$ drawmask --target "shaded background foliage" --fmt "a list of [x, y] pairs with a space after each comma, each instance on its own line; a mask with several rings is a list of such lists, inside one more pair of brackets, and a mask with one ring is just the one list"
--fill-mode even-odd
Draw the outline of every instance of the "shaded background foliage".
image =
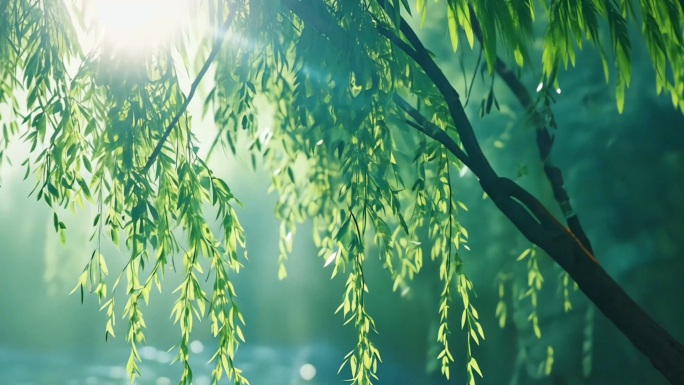
[[[601, 61], [594, 52], [578, 52], [579, 67], [560, 73], [561, 92], [553, 109], [559, 126], [553, 152], [555, 163], [564, 171], [565, 185], [602, 265], [649, 314], [680, 341], [684, 339], [684, 309], [681, 304], [684, 239], [684, 204], [680, 198], [684, 185], [684, 118], [672, 106], [668, 96], [656, 96], [651, 64], [641, 43], [633, 44], [632, 80], [622, 116], [617, 113], [611, 85], [605, 85]], [[52, 231], [49, 208], [26, 197], [32, 186], [21, 180], [23, 169], [3, 166], [0, 195], [0, 376], [13, 384], [127, 383], [123, 362], [128, 354], [122, 336], [104, 342], [103, 316], [92, 297], [81, 307], [76, 296], [67, 297], [93, 247], [88, 244], [92, 214], [87, 210], [74, 217], [60, 216], [68, 228], [66, 248]], [[487, 339], [474, 349], [484, 374], [481, 384], [504, 384], [517, 377], [518, 384], [659, 384], [665, 381], [613, 326], [597, 312], [593, 328], [592, 371], [587, 379], [583, 378], [582, 357], [587, 301], [577, 292], [571, 293], [573, 310], [565, 314], [559, 286], [561, 270], [542, 254], [538, 257], [545, 280], [538, 310], [542, 337], [538, 341], [527, 320], [529, 301], [522, 300], [517, 311], [510, 303], [511, 290], [507, 282], [508, 318], [502, 330], [494, 314], [498, 299], [497, 274], [524, 271], [524, 262], [513, 261], [529, 244], [482, 194], [472, 173], [466, 173], [453, 184], [456, 196], [470, 208], [459, 217], [469, 233], [471, 251], [462, 255], [478, 296], [475, 300]], [[241, 346], [237, 359], [252, 384], [304, 384], [297, 371], [309, 361], [319, 370], [312, 383], [341, 383], [346, 374], [334, 375], [354, 333], [352, 326], [341, 327], [341, 317], [333, 315], [344, 287], [344, 276], [329, 280], [330, 270], [323, 271], [310, 237], [310, 223], [299, 228], [285, 281], [277, 280], [279, 222], [273, 216], [276, 194], [267, 194], [269, 175], [263, 171], [251, 172], [248, 154], [214, 156], [209, 164], [246, 206], [238, 211], [248, 239], [250, 260], [243, 272], [233, 277], [247, 323], [244, 330], [248, 343]], [[434, 338], [438, 322], [437, 262], [428, 262], [404, 296], [391, 291], [392, 281], [370, 248], [365, 271], [371, 291], [366, 300], [381, 333], [373, 338], [385, 361], [378, 369], [380, 383], [445, 384], [439, 373]], [[478, 77], [468, 111], [485, 151], [500, 174], [513, 178], [554, 209], [553, 199], [539, 163], [533, 129], [524, 125], [523, 112], [502, 84], [494, 84], [501, 110], [477, 119], [480, 98], [490, 89], [488, 76], [483, 84]], [[143, 351], [142, 375], [135, 383], [160, 384], [160, 377], [176, 379], [181, 371], [164, 352], [177, 341], [176, 330], [168, 316], [174, 300], [169, 290], [155, 296], [154, 306], [144, 308], [149, 329], [146, 333], [149, 348]], [[442, 20], [432, 17], [419, 32], [458, 91], [465, 87], [456, 55], [452, 53]], [[457, 357], [452, 383], [461, 383], [465, 338], [456, 325], [458, 317], [452, 317], [451, 352]], [[204, 366], [212, 349], [206, 348], [193, 359], [197, 384], [207, 378], [211, 366]], [[539, 363], [545, 359], [549, 344], [555, 350], [552, 376], [533, 381]], [[212, 141], [215, 132], [209, 120], [195, 126], [204, 152]], [[213, 344], [206, 321], [193, 331], [193, 338], [209, 346]], [[110, 271], [119, 271], [127, 258], [109, 245]], [[540, 71], [526, 70], [523, 79], [531, 91], [537, 86]], [[471, 76], [478, 51], [467, 53], [467, 74]], [[518, 368], [519, 351], [527, 351], [527, 362]], [[170, 276], [166, 288], [176, 287], [179, 276]], [[259, 124], [269, 124], [267, 108]], [[201, 108], [195, 101], [190, 109], [199, 112]]]

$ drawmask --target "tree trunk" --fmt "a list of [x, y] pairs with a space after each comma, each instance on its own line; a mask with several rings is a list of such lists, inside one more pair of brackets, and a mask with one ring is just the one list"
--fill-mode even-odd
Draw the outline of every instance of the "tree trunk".
[[[378, 32], [386, 37], [421, 67], [443, 96], [465, 152], [443, 130], [435, 130], [426, 124], [427, 120], [414, 110], [408, 113], [419, 123], [412, 126], [443, 145], [459, 159], [477, 176], [483, 189], [499, 209], [520, 231], [531, 242], [539, 246], [567, 272], [587, 297], [651, 362], [672, 385], [684, 385], [684, 347], [647, 315], [605, 271], [573, 232], [561, 224], [535, 197], [512, 181], [498, 176], [483, 153], [462, 105], [458, 94], [408, 24], [402, 18], [400, 30], [411, 46], [388, 29], [378, 24]], [[346, 38], [346, 32], [319, 1], [281, 0], [282, 4], [306, 23], [330, 39], [332, 44], [340, 46], [354, 46]], [[375, 0], [393, 16], [392, 6], [385, 0]], [[397, 99], [397, 105], [401, 108], [402, 103]]]
[[602, 267], [590, 259], [586, 255], [571, 237], [567, 236], [562, 239], [540, 245], [574, 280], [582, 291], [596, 306], [632, 343], [639, 350], [650, 360], [654, 367], [664, 375], [671, 384], [684, 385], [684, 347], [644, 312], [641, 308], [607, 273]]

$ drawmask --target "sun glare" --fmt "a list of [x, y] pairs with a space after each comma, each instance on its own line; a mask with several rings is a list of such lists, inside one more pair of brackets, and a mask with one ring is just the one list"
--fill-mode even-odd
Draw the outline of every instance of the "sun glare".
[[96, 0], [96, 7], [95, 22], [103, 34], [104, 41], [115, 48], [124, 50], [128, 52], [146, 52], [171, 40], [176, 33], [180, 31], [188, 14], [188, 0]]

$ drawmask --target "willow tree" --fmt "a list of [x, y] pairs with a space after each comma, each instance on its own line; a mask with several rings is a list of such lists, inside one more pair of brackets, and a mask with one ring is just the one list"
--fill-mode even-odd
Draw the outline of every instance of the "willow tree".
[[[144, 342], [141, 300], [147, 303], [154, 285], [160, 289], [171, 255], [182, 254], [182, 280], [171, 316], [181, 326], [176, 358], [184, 368], [180, 383], [191, 383], [188, 344], [194, 318], [208, 317], [219, 346], [214, 356], [213, 382], [225, 375], [237, 384], [248, 382], [233, 363], [244, 323], [229, 276], [242, 267], [238, 253], [246, 244], [234, 205], [240, 202], [199, 156], [187, 108], [205, 74], [213, 73], [213, 85], [205, 101], [219, 130], [215, 145], [248, 148], [255, 164], [260, 158], [273, 174], [273, 187], [280, 194], [275, 213], [282, 222], [279, 277], [286, 277], [285, 263], [297, 222], [313, 221], [313, 240], [334, 274], [349, 274], [339, 310], [357, 329], [358, 338], [343, 361], [354, 384], [371, 384], [381, 357], [373, 342], [374, 321], [363, 301], [367, 291], [363, 269], [369, 250], [378, 255], [397, 287], [414, 276], [424, 263], [419, 229], [427, 229], [431, 259], [440, 263], [439, 278], [443, 286], [438, 308], [441, 372], [449, 378], [451, 330], [463, 329], [467, 336], [467, 382], [472, 384], [481, 371], [469, 347], [484, 338], [459, 250], [466, 245], [468, 234], [457, 218], [465, 206], [454, 197], [452, 172], [467, 167], [476, 175], [485, 194], [531, 244], [520, 258], [530, 258], [530, 288], [537, 286], [533, 247], [539, 247], [561, 266], [595, 306], [633, 343], [672, 384], [684, 384], [684, 347], [659, 326], [616, 284], [600, 265], [563, 188], [561, 173], [549, 159], [554, 120], [549, 108], [557, 72], [575, 63], [575, 50], [589, 43], [602, 59], [606, 78], [615, 78], [617, 107], [622, 112], [625, 90], [630, 84], [630, 53], [629, 20], [639, 24], [656, 72], [655, 85], [670, 94], [675, 108], [684, 109], [683, 3], [669, 0], [543, 0], [536, 11], [529, 0], [450, 0], [434, 4], [419, 0], [414, 10], [422, 22], [428, 12], [446, 13], [445, 30], [455, 51], [460, 43], [482, 51], [488, 72], [503, 79], [526, 110], [537, 133], [540, 157], [565, 217], [559, 221], [530, 193], [511, 180], [498, 175], [483, 152], [459, 94], [406, 20], [412, 13], [406, 0], [219, 0], [175, 2], [166, 5], [184, 17], [163, 19], [161, 25], [139, 25], [113, 32], [132, 34], [138, 41], [151, 42], [160, 28], [174, 24], [161, 39], [136, 50], [120, 44], [90, 16], [93, 3], [87, 0], [69, 6], [60, 0], [1, 0], [0, 5], [0, 95], [5, 112], [0, 148], [3, 152], [14, 135], [29, 143], [32, 152], [22, 165], [37, 178], [33, 195], [54, 210], [54, 229], [63, 235], [66, 228], [59, 216], [63, 210], [89, 203], [97, 208], [93, 223], [96, 246], [73, 291], [96, 293], [106, 313], [106, 337], [113, 336], [115, 320], [121, 311], [128, 324], [125, 337], [132, 347], [127, 369], [132, 379], [139, 372], [137, 346]], [[543, 30], [542, 83], [538, 98], [532, 98], [515, 74], [532, 60], [529, 53], [535, 23]], [[112, 286], [100, 244], [107, 237], [117, 244], [121, 236], [131, 256]], [[265, 134], [256, 123], [253, 99], [262, 94], [276, 107], [277, 125]], [[204, 292], [196, 277], [205, 268], [213, 279], [212, 292]], [[212, 206], [222, 227], [220, 233], [211, 232], [205, 212]], [[179, 87], [179, 70], [197, 74], [189, 89]], [[447, 317], [455, 294], [462, 305], [455, 319]], [[114, 303], [114, 290], [125, 290], [128, 298], [122, 307]], [[481, 105], [488, 112], [496, 102], [491, 94]], [[196, 69], [188, 59], [191, 53], [202, 60]]]

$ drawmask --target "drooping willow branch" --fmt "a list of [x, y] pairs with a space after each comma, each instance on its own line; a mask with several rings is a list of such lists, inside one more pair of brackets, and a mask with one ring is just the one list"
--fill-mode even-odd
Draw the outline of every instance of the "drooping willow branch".
[[[552, 163], [550, 154], [553, 143], [553, 139], [546, 126], [544, 117], [535, 107], [527, 88], [497, 55], [494, 66], [494, 70], [505, 83], [517, 99], [524, 110], [532, 114], [532, 120], [535, 125], [537, 145], [545, 174], [551, 185], [554, 197], [563, 213], [569, 228], [589, 252], [593, 254], [591, 244], [570, 202], [569, 196], [563, 185], [562, 171]], [[472, 6], [469, 6], [471, 24], [473, 32], [482, 45], [482, 31]]]
[[220, 28], [219, 36], [215, 39], [210, 52], [206, 60], [192, 84], [189, 92], [178, 111], [177, 111], [172, 120], [168, 125], [162, 135], [153, 151], [142, 170], [143, 174], [147, 173], [162, 149], [165, 142], [173, 129], [178, 123], [180, 119], [185, 112], [195, 93], [199, 84], [211, 65], [213, 61], [219, 52], [236, 14], [237, 9], [237, 5], [232, 7], [227, 18]]
[[[519, 230], [529, 241], [539, 246], [561, 266], [565, 269], [585, 294], [613, 323], [651, 362], [672, 384], [684, 384], [684, 346], [648, 316], [641, 308], [607, 273], [595, 260], [592, 255], [569, 229], [560, 224], [537, 199], [512, 181], [498, 176], [481, 150], [473, 129], [460, 101], [459, 95], [413, 31], [403, 18], [399, 18], [401, 32], [413, 48], [404, 51], [424, 72], [442, 95], [470, 162], [470, 169], [479, 179], [480, 185], [499, 209]], [[281, 0], [283, 4], [302, 20], [330, 39], [332, 43], [345, 43], [346, 32], [326, 9], [312, 6], [319, 1]], [[382, 9], [393, 15], [392, 6], [385, 0], [376, 0]], [[379, 24], [378, 32], [389, 38], [388, 29]], [[408, 44], [394, 44], [401, 49], [409, 48]], [[538, 221], [535, 217], [547, 216], [543, 221]]]
[[[434, 140], [440, 143], [460, 160], [465, 165], [469, 167], [470, 162], [467, 156], [447, 133], [429, 121], [399, 95], [395, 93], [394, 98], [395, 103], [403, 110], [411, 116], [418, 124], [408, 121], [407, 124], [420, 131]], [[500, 178], [501, 185], [511, 196], [525, 205], [541, 224], [547, 226], [562, 226], [555, 217], [551, 215], [545, 207], [530, 193], [508, 178]], [[594, 262], [598, 263], [590, 250], [586, 249], [582, 243], [584, 250]], [[581, 240], [576, 238], [577, 242], [581, 244]]]
[[[412, 46], [412, 48], [392, 32], [382, 26], [378, 26], [378, 32], [387, 38], [416, 62], [430, 79], [442, 95], [444, 99], [465, 150], [471, 163], [469, 167], [478, 177], [483, 188], [492, 199], [523, 233], [530, 240], [535, 243], [540, 240], [539, 237], [543, 232], [547, 238], [551, 233], [568, 232], [537, 199], [530, 195], [534, 202], [531, 207], [527, 204], [518, 200], [513, 200], [509, 189], [501, 185], [501, 179], [493, 169], [482, 151], [471, 124], [467, 117], [460, 101], [460, 97], [413, 30], [402, 17], [400, 23], [400, 31]], [[532, 218], [527, 210], [532, 211], [536, 217], [545, 216], [552, 220], [542, 222], [550, 226], [540, 226], [536, 219]], [[391, 6], [384, 0], [377, 0], [384, 9]], [[444, 145], [444, 141], [438, 140]]]

